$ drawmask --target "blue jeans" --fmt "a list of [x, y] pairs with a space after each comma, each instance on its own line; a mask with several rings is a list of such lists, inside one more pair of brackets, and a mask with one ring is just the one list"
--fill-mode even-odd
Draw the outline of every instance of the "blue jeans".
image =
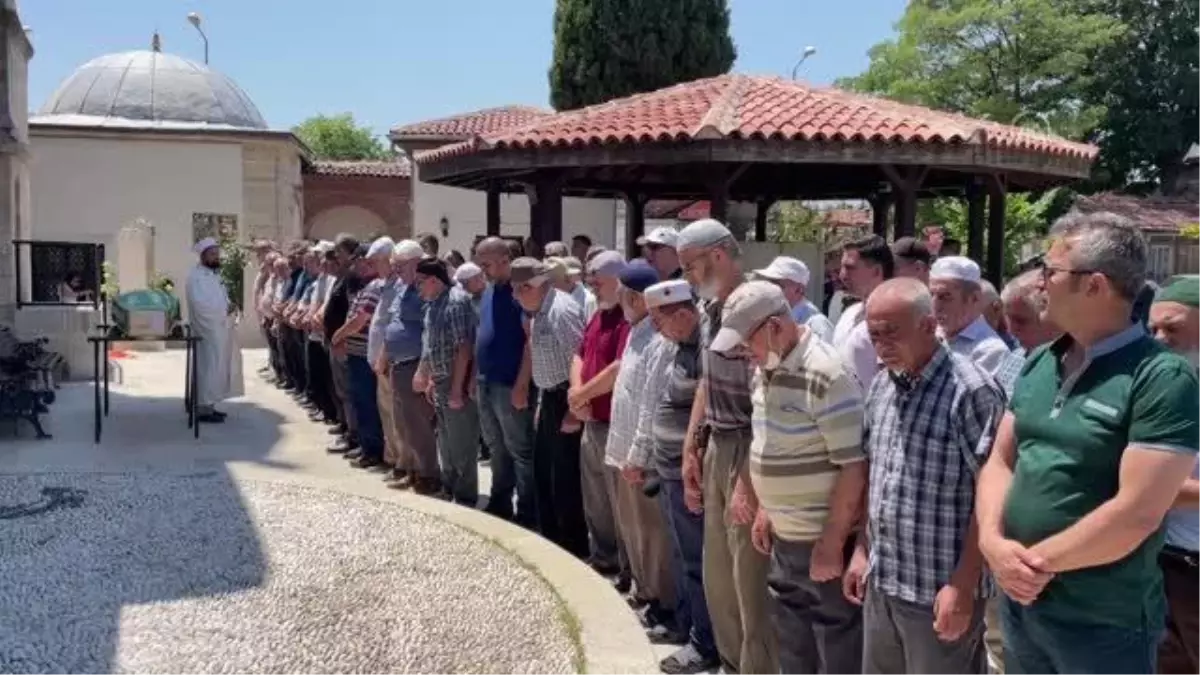
[[358, 425], [357, 433], [363, 456], [382, 461], [384, 452], [384, 437], [376, 399], [377, 385], [376, 376], [366, 357], [351, 355], [347, 355], [346, 362], [349, 394]]
[[1061, 620], [1047, 615], [1037, 604], [1025, 607], [1004, 596], [1001, 600], [1001, 617], [1003, 628], [1005, 669], [1009, 673], [1156, 673], [1157, 652], [1163, 630], [1150, 624], [1134, 629], [1111, 625]]
[[716, 656], [716, 651], [710, 618], [708, 613], [703, 582], [703, 557], [704, 523], [703, 516], [691, 513], [686, 507], [684, 500], [684, 489], [681, 480], [661, 479], [660, 483], [659, 502], [663, 512], [672, 549], [672, 572], [676, 582], [677, 607], [672, 608], [680, 629], [688, 632], [690, 642], [699, 653], [706, 657]]
[[[536, 527], [537, 521], [533, 457], [533, 438], [532, 407], [517, 411], [511, 404], [512, 387], [480, 380], [477, 395], [479, 418], [484, 440], [491, 452], [492, 483], [488, 510], [497, 516], [508, 517], [512, 516], [512, 496], [515, 487], [517, 494], [517, 522], [529, 527]], [[531, 405], [535, 400], [531, 394], [529, 401]]]

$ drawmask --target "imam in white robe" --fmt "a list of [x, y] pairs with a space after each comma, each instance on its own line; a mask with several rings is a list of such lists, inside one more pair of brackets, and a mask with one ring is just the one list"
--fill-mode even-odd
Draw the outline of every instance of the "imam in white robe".
[[218, 272], [198, 263], [189, 274], [186, 283], [186, 299], [191, 330], [201, 339], [196, 346], [197, 401], [201, 411], [208, 411], [217, 403], [231, 396], [232, 320], [229, 314], [229, 301], [227, 292]]

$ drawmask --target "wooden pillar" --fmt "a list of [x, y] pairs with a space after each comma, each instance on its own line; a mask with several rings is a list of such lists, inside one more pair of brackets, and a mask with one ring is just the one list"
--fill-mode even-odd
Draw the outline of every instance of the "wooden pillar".
[[765, 242], [767, 239], [767, 218], [770, 209], [776, 201], [774, 198], [763, 197], [757, 201], [757, 205], [755, 218], [754, 241], [759, 242]]
[[968, 256], [983, 267], [984, 261], [984, 229], [986, 192], [981, 179], [975, 178], [967, 186], [966, 195], [968, 220], [967, 225], [968, 229], [967, 252]]
[[709, 181], [708, 190], [708, 199], [710, 203], [710, 217], [728, 225], [727, 221], [728, 211], [728, 181], [724, 174], [718, 174]]
[[[498, 185], [493, 183], [488, 186], [486, 194], [486, 236], [500, 236], [501, 215], [500, 210], [500, 191]], [[532, 217], [533, 206], [531, 203], [531, 215]]]
[[915, 234], [915, 228], [917, 201], [917, 193], [929, 168], [924, 166], [898, 167], [883, 164], [882, 169], [892, 186], [895, 197], [895, 223], [893, 236], [897, 239]]
[[872, 229], [874, 234], [887, 240], [888, 235], [889, 213], [891, 205], [891, 197], [890, 193], [884, 193], [880, 194], [875, 194], [867, 199], [872, 209]]
[[988, 235], [986, 276], [998, 290], [1002, 288], [1004, 272], [1004, 233], [1006, 209], [1006, 185], [1002, 176], [992, 176], [987, 180], [988, 204]]
[[531, 235], [538, 244], [542, 246], [551, 241], [561, 240], [562, 234], [562, 199], [560, 183], [551, 179], [539, 179], [535, 184], [535, 198], [532, 205], [531, 220]]
[[649, 199], [645, 195], [637, 193], [625, 193], [623, 196], [625, 204], [625, 228], [626, 258], [631, 260], [641, 255], [640, 248], [637, 243], [638, 238], [643, 237], [645, 227], [644, 208]]

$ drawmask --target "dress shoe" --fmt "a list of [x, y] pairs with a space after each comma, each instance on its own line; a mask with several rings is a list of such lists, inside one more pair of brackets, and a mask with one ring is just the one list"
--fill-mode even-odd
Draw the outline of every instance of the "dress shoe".
[[683, 645], [688, 644], [689, 639], [688, 635], [668, 627], [662, 624], [658, 624], [646, 631], [648, 639], [652, 644], [669, 645]]
[[352, 467], [365, 469], [370, 469], [381, 466], [383, 461], [377, 458], [363, 455], [351, 462]]
[[338, 436], [343, 435], [347, 432], [347, 428], [342, 424], [338, 423], [337, 425], [328, 430], [328, 434]]
[[398, 490], [406, 490], [415, 487], [415, 481], [408, 475], [396, 478], [389, 476], [387, 480], [387, 487]]
[[631, 580], [628, 575], [618, 573], [618, 575], [612, 582], [614, 589], [619, 593], [623, 595], [629, 593], [632, 585]]
[[693, 644], [689, 643], [667, 657], [660, 661], [660, 670], [669, 675], [694, 675], [698, 673], [711, 671], [719, 665], [720, 661], [716, 654], [706, 655], [702, 654]]
[[356, 461], [364, 456], [364, 454], [360, 448], [356, 448], [346, 453], [346, 459], [352, 461]]
[[345, 438], [340, 438], [336, 440], [326, 449], [329, 454], [345, 454], [353, 450], [352, 446]]

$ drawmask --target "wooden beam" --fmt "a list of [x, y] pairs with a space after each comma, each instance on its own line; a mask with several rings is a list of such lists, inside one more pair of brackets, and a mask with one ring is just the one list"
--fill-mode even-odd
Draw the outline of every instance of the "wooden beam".
[[637, 239], [643, 236], [645, 228], [645, 205], [649, 201], [646, 195], [638, 192], [629, 192], [624, 195], [625, 207], [625, 231], [626, 257], [631, 260], [641, 255], [640, 248], [637, 243]]
[[868, 198], [872, 211], [872, 229], [874, 234], [886, 239], [888, 236], [889, 217], [892, 203], [892, 195], [889, 193], [877, 193]]
[[986, 184], [988, 195], [988, 235], [986, 275], [997, 289], [1002, 288], [1004, 272], [1004, 230], [1005, 224], [1007, 187], [1003, 176], [993, 176], [988, 177]]
[[552, 178], [543, 177], [535, 182], [534, 187], [536, 197], [533, 210], [531, 214], [531, 235], [538, 244], [544, 247], [547, 242], [562, 240], [562, 199], [560, 183]]
[[500, 191], [498, 183], [492, 183], [488, 188], [486, 195], [486, 232], [487, 236], [500, 236], [501, 217], [500, 200]]
[[985, 202], [987, 194], [984, 188], [982, 179], [975, 177], [967, 185], [966, 194], [968, 221], [967, 225], [968, 229], [967, 252], [968, 256], [982, 266], [984, 265]]
[[917, 203], [917, 192], [928, 173], [928, 166], [899, 167], [885, 164], [880, 167], [887, 177], [893, 188], [895, 195], [895, 219], [894, 238], [898, 238], [915, 235], [915, 226]]
[[754, 241], [759, 242], [765, 242], [767, 239], [767, 218], [770, 209], [776, 200], [770, 197], [763, 197], [757, 200], [755, 219]]

